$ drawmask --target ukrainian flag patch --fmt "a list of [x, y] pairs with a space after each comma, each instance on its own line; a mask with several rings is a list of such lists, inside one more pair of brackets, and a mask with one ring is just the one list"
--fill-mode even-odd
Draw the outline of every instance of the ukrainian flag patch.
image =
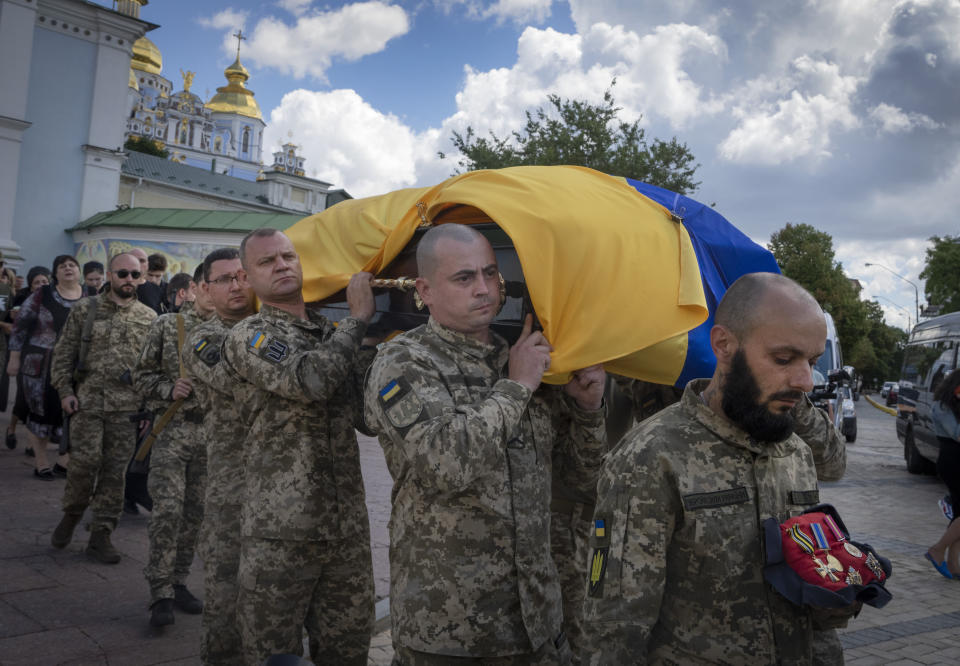
[[266, 335], [262, 332], [258, 331], [251, 340], [249, 344], [250, 347], [258, 350], [266, 339]]
[[208, 346], [208, 339], [202, 339], [196, 344], [194, 348], [195, 352], [200, 353], [204, 348]]
[[393, 380], [380, 390], [380, 397], [385, 403], [395, 396], [402, 389], [396, 380]]

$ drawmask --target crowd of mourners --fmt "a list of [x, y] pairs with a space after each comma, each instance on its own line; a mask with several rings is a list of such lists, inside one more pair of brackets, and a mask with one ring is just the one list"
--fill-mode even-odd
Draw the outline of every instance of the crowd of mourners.
[[[837, 631], [861, 610], [862, 590], [890, 575], [871, 550], [853, 544], [839, 521], [818, 512], [818, 480], [840, 479], [847, 463], [843, 441], [827, 416], [806, 398], [827, 335], [823, 312], [805, 289], [779, 274], [749, 273], [730, 286], [716, 310], [710, 341], [718, 363], [714, 376], [689, 382], [684, 390], [614, 376], [617, 394], [627, 397], [633, 427], [620, 439], [608, 422], [611, 382], [600, 365], [575, 370], [563, 386], [544, 383], [553, 348], [528, 315], [513, 345], [489, 328], [503, 302], [502, 281], [490, 243], [470, 227], [444, 223], [429, 230], [417, 246], [417, 290], [430, 318], [420, 327], [386, 339], [370, 325], [377, 315], [372, 274], [359, 271], [344, 288], [349, 313], [334, 324], [304, 298], [302, 265], [291, 239], [277, 229], [255, 229], [235, 248], [214, 249], [191, 274], [166, 275], [165, 258], [136, 249], [83, 265], [67, 255], [30, 270], [23, 285], [11, 271], [0, 274], [0, 298], [6, 298], [7, 374], [16, 378], [13, 417], [5, 439], [11, 449], [22, 440], [39, 482], [65, 477], [61, 520], [51, 532], [51, 546], [66, 549], [89, 509], [88, 557], [108, 565], [121, 561], [110, 537], [123, 511], [150, 510], [147, 580], [150, 625], [174, 625], [176, 611], [202, 614], [202, 663], [257, 666], [279, 655], [303, 655], [304, 632], [315, 664], [365, 664], [374, 626], [373, 568], [357, 432], [378, 436], [393, 483], [390, 527], [390, 620], [397, 666], [462, 664], [843, 663]], [[813, 581], [829, 582], [839, 601], [812, 605], [769, 580], [771, 532], [804, 515], [791, 529]], [[204, 567], [203, 601], [185, 587], [196, 549]]]

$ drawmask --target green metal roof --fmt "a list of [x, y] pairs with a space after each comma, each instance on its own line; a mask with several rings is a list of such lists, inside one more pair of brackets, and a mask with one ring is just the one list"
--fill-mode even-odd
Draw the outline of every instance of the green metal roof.
[[212, 211], [188, 209], [148, 208], [128, 208], [107, 212], [101, 212], [81, 222], [66, 231], [75, 231], [106, 226], [145, 229], [246, 233], [255, 229], [266, 227], [284, 230], [306, 216], [297, 214], [265, 213], [234, 211]]

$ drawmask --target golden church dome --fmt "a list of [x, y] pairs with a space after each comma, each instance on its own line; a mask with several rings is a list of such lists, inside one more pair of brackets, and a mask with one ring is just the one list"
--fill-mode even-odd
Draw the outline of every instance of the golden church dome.
[[258, 104], [254, 99], [254, 93], [246, 88], [244, 84], [249, 78], [249, 73], [240, 62], [238, 57], [224, 72], [228, 85], [217, 89], [217, 93], [205, 104], [206, 108], [215, 113], [232, 113], [257, 119], [262, 121], [262, 115]]
[[139, 87], [138, 83], [137, 78], [132, 67], [130, 68], [129, 76], [128, 87], [139, 91]]
[[145, 37], [141, 37], [134, 42], [133, 47], [133, 53], [131, 63], [132, 68], [151, 74], [160, 75], [162, 68], [162, 54], [156, 45], [151, 41]]

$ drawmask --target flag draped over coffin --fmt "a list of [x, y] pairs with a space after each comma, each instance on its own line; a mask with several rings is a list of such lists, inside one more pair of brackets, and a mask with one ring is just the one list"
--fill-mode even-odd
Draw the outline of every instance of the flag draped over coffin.
[[[714, 363], [707, 339], [705, 360], [701, 333], [725, 287], [743, 272], [777, 269], [771, 255], [738, 232], [718, 214], [685, 197], [674, 200], [671, 193], [633, 181], [574, 166], [524, 167], [466, 172], [432, 187], [399, 190], [384, 195], [347, 201], [298, 222], [286, 231], [298, 250], [303, 265], [305, 298], [309, 301], [321, 300], [345, 287], [352, 274], [363, 269], [377, 275], [405, 248], [418, 226], [456, 205], [470, 205], [484, 212], [510, 236], [518, 255], [535, 311], [554, 350], [546, 382], [563, 383], [575, 369], [602, 362], [610, 372], [671, 385]], [[755, 251], [738, 254], [741, 244], [748, 243]], [[678, 212], [695, 212], [691, 222]], [[757, 259], [765, 252], [769, 262]]]

